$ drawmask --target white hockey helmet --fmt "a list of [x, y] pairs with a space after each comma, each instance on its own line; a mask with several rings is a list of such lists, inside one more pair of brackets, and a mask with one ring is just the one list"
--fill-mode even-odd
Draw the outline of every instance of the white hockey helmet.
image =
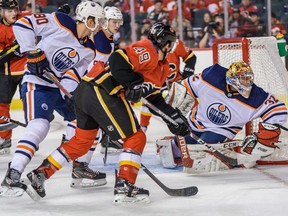
[[116, 7], [112, 6], [113, 7], [106, 6], [104, 9], [105, 17], [109, 22], [109, 19], [112, 19], [121, 20], [122, 22], [121, 26], [122, 25], [123, 25], [123, 16], [121, 11]]
[[237, 89], [238, 92], [245, 98], [249, 98], [254, 80], [254, 74], [251, 67], [243, 61], [238, 61], [240, 62], [232, 62], [230, 66], [226, 73], [226, 80], [227, 84], [232, 86]]
[[[93, 31], [97, 28], [98, 25], [102, 26], [103, 25], [103, 21], [102, 21], [105, 17], [104, 11], [102, 7], [97, 3], [96, 3], [92, 1], [86, 0], [81, 2], [77, 5], [75, 13], [76, 13], [76, 20], [83, 22], [86, 26], [87, 28]], [[92, 29], [87, 26], [87, 19], [90, 17], [94, 17], [95, 19], [95, 24], [96, 22], [95, 28]]]
[[121, 11], [116, 7], [113, 6], [109, 7], [111, 6], [107, 6], [104, 8], [105, 18], [105, 25], [104, 23], [103, 28], [107, 30], [108, 31], [109, 31], [108, 26], [110, 18], [111, 19], [117, 20], [117, 22], [120, 28], [121, 25], [123, 25], [123, 16]]

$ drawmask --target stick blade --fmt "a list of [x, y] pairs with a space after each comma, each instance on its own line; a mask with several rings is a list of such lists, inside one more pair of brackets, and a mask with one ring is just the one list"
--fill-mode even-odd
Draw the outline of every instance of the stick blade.
[[190, 186], [192, 187], [188, 187], [180, 189], [171, 189], [167, 191], [166, 191], [168, 195], [173, 196], [184, 196], [182, 197], [192, 196], [196, 195], [198, 192], [198, 187], [194, 186]]
[[6, 123], [1, 123], [0, 126], [0, 131], [12, 130], [13, 129], [17, 127], [18, 125], [16, 123], [8, 122]]

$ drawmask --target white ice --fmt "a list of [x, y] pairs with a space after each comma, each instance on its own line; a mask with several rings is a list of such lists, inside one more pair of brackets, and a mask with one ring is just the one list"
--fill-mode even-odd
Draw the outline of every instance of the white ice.
[[[107, 185], [93, 190], [82, 190], [70, 188], [71, 174], [71, 164], [59, 171], [50, 179], [45, 182], [46, 197], [38, 202], [31, 200], [26, 193], [20, 198], [0, 198], [0, 216], [7, 216], [47, 216], [63, 216], [86, 215], [101, 216], [109, 215], [118, 216], [162, 215], [217, 216], [288, 216], [288, 166], [260, 166], [250, 169], [237, 169], [220, 172], [194, 175], [183, 173], [181, 169], [171, 170], [162, 168], [156, 157], [155, 140], [170, 134], [164, 123], [158, 118], [153, 117], [152, 122], [147, 132], [147, 142], [142, 162], [161, 181], [170, 188], [178, 188], [196, 185], [199, 189], [197, 196], [187, 197], [172, 197], [168, 195], [151, 179], [141, 170], [135, 185], [149, 189], [151, 203], [133, 206], [114, 206], [112, 202], [113, 198], [114, 170], [118, 168], [118, 155], [109, 155], [106, 167], [103, 163], [103, 156], [100, 151], [99, 145], [92, 159], [91, 168], [107, 172]], [[65, 125], [61, 117], [57, 116], [51, 124], [50, 132], [36, 153], [33, 159], [26, 168], [23, 175], [40, 165], [44, 158], [60, 144], [62, 135], [65, 131]], [[0, 156], [0, 182], [4, 178], [8, 163], [12, 158], [15, 147], [24, 130], [18, 126], [13, 132], [13, 144], [12, 153], [8, 156]], [[12, 111], [12, 118], [19, 121], [23, 121], [23, 111]]]

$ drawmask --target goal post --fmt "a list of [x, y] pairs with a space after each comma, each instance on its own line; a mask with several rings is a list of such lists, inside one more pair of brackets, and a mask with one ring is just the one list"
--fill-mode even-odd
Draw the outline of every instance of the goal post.
[[[254, 37], [248, 38], [244, 37], [242, 38], [216, 39], [213, 44], [212, 48], [213, 56], [213, 63], [228, 68], [232, 62], [243, 61], [247, 63], [251, 66], [254, 73], [254, 83], [262, 88], [266, 91], [273, 94], [287, 105], [288, 105], [288, 73], [286, 68], [284, 62], [279, 55], [276, 37]], [[283, 146], [280, 151], [275, 153], [276, 157], [272, 156], [261, 164], [288, 164], [288, 134], [282, 130], [282, 134], [280, 138]], [[261, 119], [257, 119], [246, 124], [245, 129], [245, 136], [258, 130], [258, 124]], [[287, 123], [285, 126], [288, 127]], [[269, 159], [273, 157], [273, 159]]]

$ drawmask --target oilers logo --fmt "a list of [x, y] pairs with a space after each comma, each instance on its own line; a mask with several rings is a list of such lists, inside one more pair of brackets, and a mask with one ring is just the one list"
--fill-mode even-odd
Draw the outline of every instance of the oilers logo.
[[52, 64], [56, 70], [60, 72], [64, 72], [72, 67], [78, 63], [80, 59], [79, 55], [76, 50], [70, 47], [66, 47], [56, 51], [52, 57]]
[[219, 103], [214, 103], [210, 105], [207, 110], [207, 118], [213, 123], [217, 125], [225, 125], [230, 122], [231, 118], [231, 112], [227, 106], [223, 104]]

